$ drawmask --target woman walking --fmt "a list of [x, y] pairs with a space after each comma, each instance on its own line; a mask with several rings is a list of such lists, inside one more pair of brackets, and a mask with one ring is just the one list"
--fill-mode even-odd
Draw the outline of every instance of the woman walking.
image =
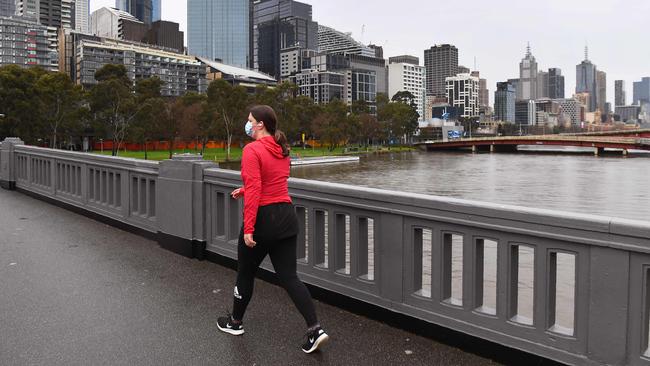
[[231, 194], [234, 199], [244, 197], [244, 221], [238, 244], [238, 271], [234, 295], [232, 315], [218, 318], [217, 323], [219, 329], [234, 336], [244, 334], [243, 321], [244, 314], [252, 295], [256, 271], [263, 260], [268, 254], [282, 286], [287, 292], [305, 320], [307, 327], [307, 341], [301, 346], [304, 353], [312, 353], [330, 339], [318, 322], [313, 302], [307, 287], [298, 279], [296, 271], [296, 251], [298, 228], [297, 216], [288, 193], [288, 180], [290, 172], [289, 149], [285, 135], [277, 129], [277, 116], [271, 107], [261, 105], [251, 108], [245, 128], [246, 134], [256, 141], [244, 147], [240, 173], [245, 187], [234, 190]]

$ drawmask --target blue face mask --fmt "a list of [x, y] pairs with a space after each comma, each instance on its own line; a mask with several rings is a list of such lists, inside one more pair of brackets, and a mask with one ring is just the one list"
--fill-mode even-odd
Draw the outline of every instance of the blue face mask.
[[252, 138], [253, 136], [253, 126], [251, 121], [247, 121], [245, 125], [245, 131], [246, 135]]

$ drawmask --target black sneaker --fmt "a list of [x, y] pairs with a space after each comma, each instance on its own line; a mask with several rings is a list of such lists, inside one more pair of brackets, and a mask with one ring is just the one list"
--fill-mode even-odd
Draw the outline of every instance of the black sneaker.
[[219, 317], [217, 320], [217, 325], [220, 330], [227, 333], [234, 335], [240, 335], [244, 334], [243, 323], [235, 324], [232, 321], [232, 316], [228, 315], [224, 317]]
[[324, 345], [329, 339], [329, 337], [321, 327], [317, 327], [314, 331], [307, 333], [307, 342], [302, 345], [303, 352], [307, 353], [311, 353], [315, 351], [320, 347]]

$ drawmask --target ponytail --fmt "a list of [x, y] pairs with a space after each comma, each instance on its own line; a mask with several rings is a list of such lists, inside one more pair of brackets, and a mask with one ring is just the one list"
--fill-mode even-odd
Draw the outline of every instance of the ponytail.
[[276, 142], [282, 149], [282, 155], [286, 157], [290, 155], [290, 150], [287, 138], [285, 134], [281, 131], [280, 130], [276, 130], [274, 136], [274, 138]]

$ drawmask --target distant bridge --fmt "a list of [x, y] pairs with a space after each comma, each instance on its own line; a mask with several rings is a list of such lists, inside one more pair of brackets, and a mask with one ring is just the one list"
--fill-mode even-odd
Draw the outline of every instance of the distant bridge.
[[[416, 143], [415, 145], [428, 151], [470, 149], [474, 152], [484, 151], [497, 152], [517, 152], [517, 146], [523, 145], [534, 146], [556, 146], [593, 148], [596, 155], [603, 153], [605, 149], [620, 149], [625, 155], [630, 150], [643, 150], [650, 151], [650, 131], [643, 132], [644, 136], [647, 132], [648, 137], [638, 137], [634, 136], [630, 137], [623, 135], [610, 136], [606, 135], [547, 135], [525, 136], [492, 137], [480, 138], [465, 138], [446, 141], [427, 141]], [[628, 130], [628, 134], [633, 133]]]
[[604, 131], [594, 132], [576, 133], [572, 133], [560, 134], [563, 136], [607, 136], [630, 137], [639, 137], [644, 138], [642, 137], [649, 138], [650, 136], [650, 129], [636, 129], [632, 130], [626, 130]]

